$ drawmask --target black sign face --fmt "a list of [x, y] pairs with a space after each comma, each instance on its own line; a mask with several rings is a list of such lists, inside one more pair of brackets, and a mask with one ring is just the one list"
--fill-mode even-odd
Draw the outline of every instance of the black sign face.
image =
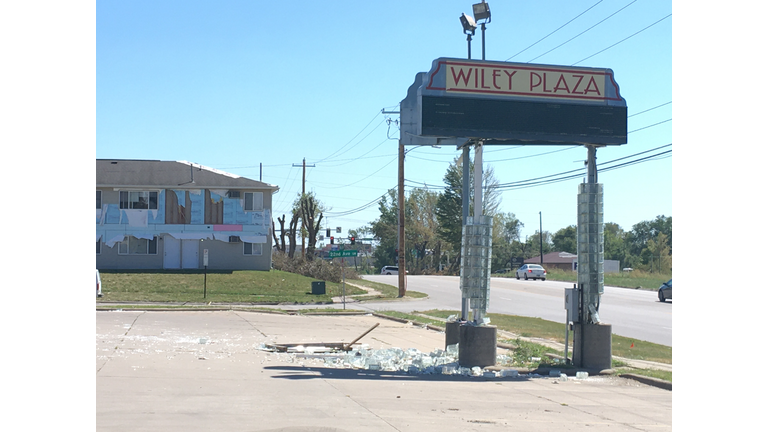
[[590, 144], [619, 145], [627, 142], [627, 106], [594, 105], [495, 99], [480, 99], [463, 97], [437, 96], [423, 95], [421, 99], [421, 136], [437, 136], [460, 137], [503, 140], [498, 142], [489, 141], [485, 144]]
[[510, 263], [513, 270], [515, 270], [520, 267], [524, 264], [525, 258], [523, 257], [513, 257], [510, 259]]

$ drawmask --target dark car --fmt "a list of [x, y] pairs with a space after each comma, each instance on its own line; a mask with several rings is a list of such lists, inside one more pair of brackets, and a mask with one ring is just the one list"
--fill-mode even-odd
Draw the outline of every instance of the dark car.
[[667, 299], [672, 300], [672, 278], [670, 280], [662, 284], [659, 288], [658, 293], [659, 301], [664, 303]]

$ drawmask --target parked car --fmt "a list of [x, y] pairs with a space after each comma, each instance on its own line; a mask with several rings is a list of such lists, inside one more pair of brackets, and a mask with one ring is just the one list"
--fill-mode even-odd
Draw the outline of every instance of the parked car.
[[525, 264], [516, 271], [516, 280], [522, 278], [526, 280], [531, 279], [541, 279], [542, 281], [546, 280], [546, 271], [541, 265], [531, 264]]
[[494, 272], [494, 274], [503, 274], [507, 273], [511, 271], [510, 269], [499, 269]]
[[396, 266], [384, 266], [381, 270], [381, 274], [384, 275], [397, 275], [398, 273], [398, 267]]
[[100, 274], [97, 268], [96, 271], [96, 293], [97, 297], [102, 297], [102, 291], [100, 275]]
[[658, 293], [659, 301], [664, 302], [668, 299], [672, 300], [672, 278], [670, 280], [662, 284], [659, 288]]

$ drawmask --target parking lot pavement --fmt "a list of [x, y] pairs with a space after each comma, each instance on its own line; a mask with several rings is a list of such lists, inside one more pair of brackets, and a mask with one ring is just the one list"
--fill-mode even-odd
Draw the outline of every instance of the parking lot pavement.
[[297, 316], [235, 311], [203, 312], [165, 312], [117, 311], [96, 313], [96, 418], [98, 431], [218, 431], [423, 431], [514, 430], [537, 431], [588, 430], [597, 431], [663, 431], [672, 429], [672, 392], [617, 377], [596, 376], [582, 380], [532, 376], [492, 378], [332, 368], [326, 366], [322, 358], [307, 358], [294, 354], [267, 352], [258, 348], [265, 343], [350, 342], [379, 322], [379, 326], [359, 341], [375, 349], [396, 347], [413, 348], [425, 353], [444, 347], [444, 334], [371, 316]]

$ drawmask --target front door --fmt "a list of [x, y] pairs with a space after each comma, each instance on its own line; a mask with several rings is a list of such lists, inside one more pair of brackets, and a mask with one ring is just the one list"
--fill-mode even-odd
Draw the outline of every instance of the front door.
[[169, 235], [165, 235], [163, 238], [163, 244], [164, 252], [163, 265], [164, 269], [181, 269], [181, 241]]
[[182, 240], [181, 243], [182, 269], [195, 269], [199, 268], [199, 247], [201, 242], [198, 240]]

